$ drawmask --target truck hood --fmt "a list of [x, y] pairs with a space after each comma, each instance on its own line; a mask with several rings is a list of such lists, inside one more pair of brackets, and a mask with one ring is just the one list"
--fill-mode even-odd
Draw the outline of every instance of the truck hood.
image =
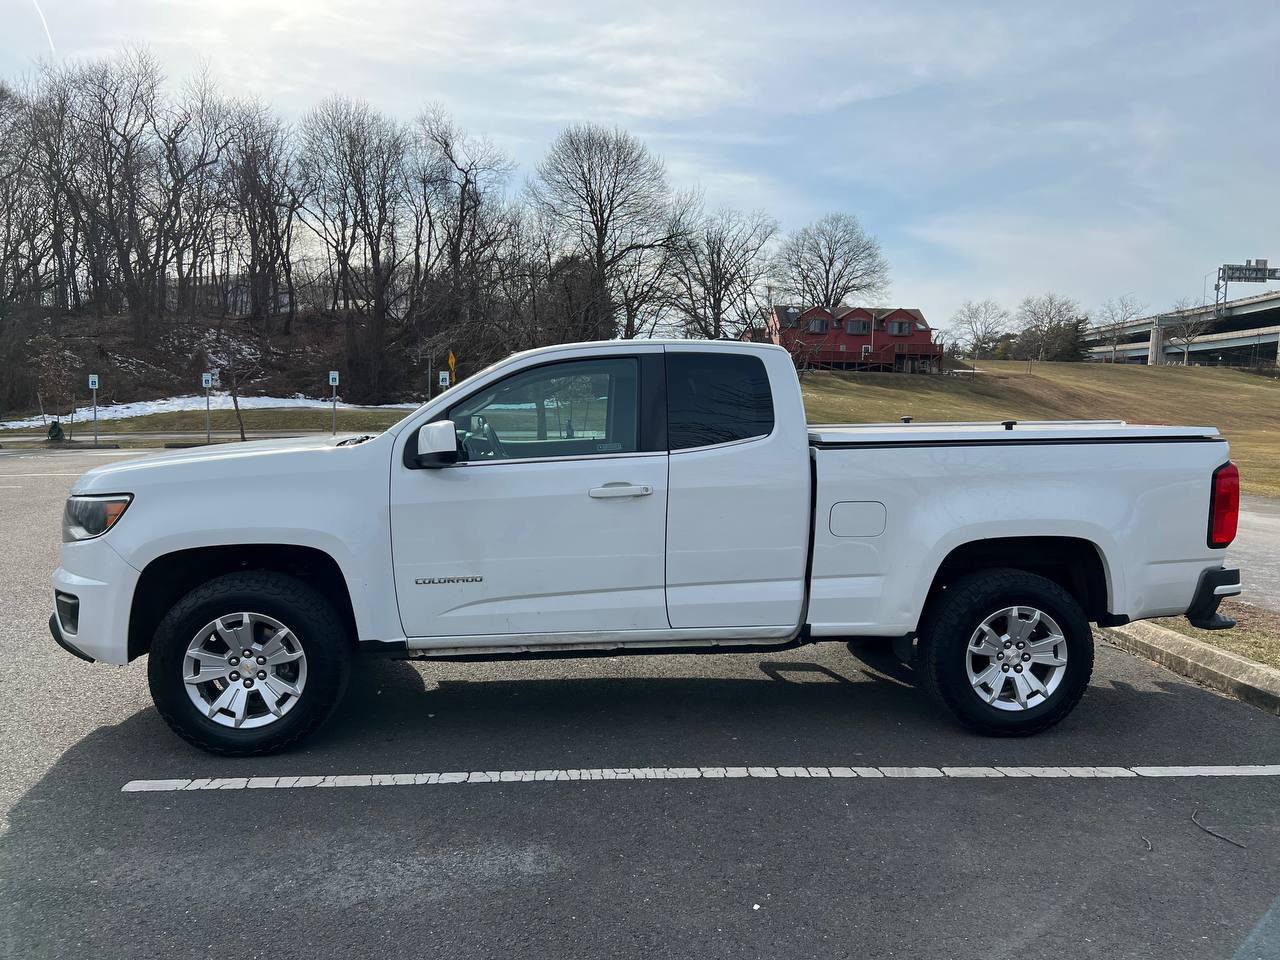
[[357, 434], [335, 436], [290, 438], [219, 444], [154, 454], [135, 459], [102, 465], [85, 473], [74, 484], [71, 494], [121, 493], [157, 483], [175, 483], [193, 479], [236, 478], [269, 474], [277, 476], [292, 470], [321, 469], [336, 464], [325, 459], [361, 450], [389, 435], [385, 434], [355, 445], [339, 446]]

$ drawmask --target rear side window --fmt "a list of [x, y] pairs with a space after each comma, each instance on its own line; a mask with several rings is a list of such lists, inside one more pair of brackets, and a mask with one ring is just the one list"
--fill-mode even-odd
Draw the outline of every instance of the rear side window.
[[772, 432], [774, 421], [771, 392], [763, 362], [756, 356], [721, 353], [705, 353], [668, 351], [666, 357], [669, 446], [673, 451], [765, 436]]

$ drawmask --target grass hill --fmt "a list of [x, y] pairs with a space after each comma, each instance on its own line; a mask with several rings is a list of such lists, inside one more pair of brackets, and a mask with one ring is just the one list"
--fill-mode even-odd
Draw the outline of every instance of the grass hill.
[[908, 415], [921, 420], [1078, 419], [1123, 419], [1135, 423], [1209, 425], [1218, 427], [1231, 443], [1233, 459], [1239, 464], [1245, 490], [1280, 497], [1280, 380], [1225, 369], [1072, 363], [1028, 363], [1015, 361], [982, 361], [976, 377], [825, 373], [806, 376], [802, 386], [810, 422], [884, 422]]

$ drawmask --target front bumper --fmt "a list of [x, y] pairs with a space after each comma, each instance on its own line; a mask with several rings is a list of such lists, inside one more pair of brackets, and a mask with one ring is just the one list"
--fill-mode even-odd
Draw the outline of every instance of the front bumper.
[[76, 657], [90, 663], [94, 662], [93, 658], [88, 656], [78, 649], [64, 637], [62, 632], [57, 613], [50, 615], [49, 626], [52, 637], [59, 646]]
[[1218, 607], [1224, 597], [1240, 595], [1241, 591], [1241, 577], [1238, 569], [1215, 568], [1203, 571], [1191, 605], [1187, 610], [1186, 617], [1191, 624], [1199, 629], [1212, 630], [1228, 629], [1235, 626], [1235, 621], [1218, 613]]
[[[122, 665], [128, 662], [128, 626], [132, 599], [139, 575], [102, 537], [93, 540], [63, 544], [60, 557], [61, 564], [52, 576], [54, 612], [50, 625], [54, 638], [64, 649], [84, 659]], [[70, 622], [67, 596], [77, 601], [74, 623]], [[59, 605], [58, 593], [64, 595]]]

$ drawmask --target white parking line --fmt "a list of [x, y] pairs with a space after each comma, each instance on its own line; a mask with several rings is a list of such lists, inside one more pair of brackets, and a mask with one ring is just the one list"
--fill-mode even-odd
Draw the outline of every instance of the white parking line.
[[134, 780], [123, 785], [122, 792], [179, 792], [183, 791], [341, 787], [371, 787], [543, 782], [638, 780], [821, 778], [896, 779], [930, 778], [941, 779], [999, 778], [1084, 778], [1280, 777], [1280, 764], [1228, 766], [1053, 766], [945, 767], [751, 766], [604, 768], [484, 771], [320, 776], [274, 776], [180, 779]]

